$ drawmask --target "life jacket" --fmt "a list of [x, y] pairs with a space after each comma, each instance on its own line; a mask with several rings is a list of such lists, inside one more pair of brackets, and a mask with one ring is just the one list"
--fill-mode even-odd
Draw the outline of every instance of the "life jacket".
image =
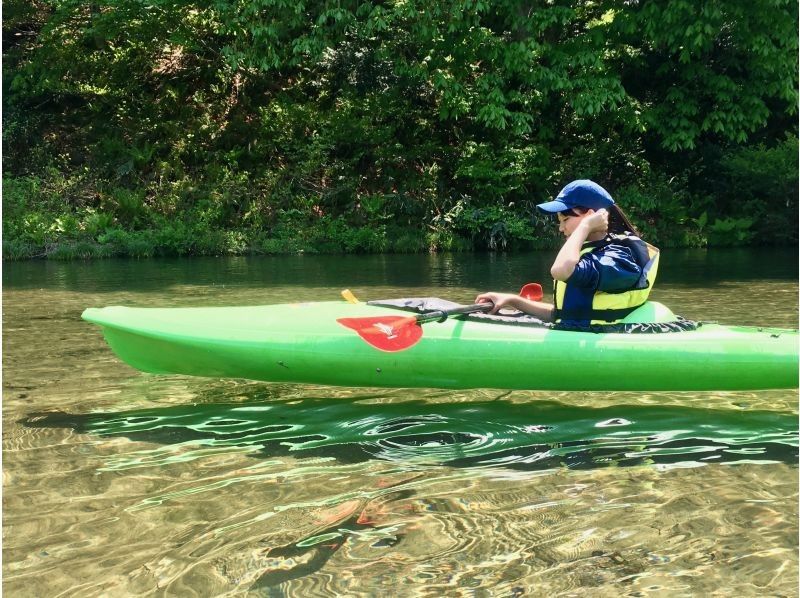
[[595, 291], [591, 303], [591, 307], [564, 309], [564, 301], [568, 286], [566, 282], [554, 280], [555, 323], [565, 320], [585, 320], [588, 325], [600, 325], [616, 323], [622, 320], [636, 309], [646, 302], [657, 275], [659, 256], [659, 249], [629, 233], [620, 235], [607, 235], [605, 244], [600, 246], [592, 245], [583, 248], [580, 253], [581, 256], [613, 243], [628, 247], [632, 252], [634, 259], [643, 270], [640, 277], [632, 289], [616, 292]]

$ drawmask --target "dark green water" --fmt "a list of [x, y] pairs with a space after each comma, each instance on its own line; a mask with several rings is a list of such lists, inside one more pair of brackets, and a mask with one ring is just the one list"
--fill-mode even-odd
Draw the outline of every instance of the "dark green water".
[[[348, 287], [362, 299], [430, 295], [469, 303], [480, 290], [517, 290], [525, 281], [543, 281], [553, 255], [370, 256], [6, 263], [3, 272], [4, 589], [13, 595], [378, 595], [707, 595], [797, 595], [797, 391], [733, 393], [582, 393], [352, 389], [144, 375], [117, 361], [97, 330], [78, 318], [84, 307], [117, 304], [148, 306], [235, 305], [336, 299]], [[797, 328], [797, 252], [777, 250], [664, 251], [654, 298], [691, 319]]]

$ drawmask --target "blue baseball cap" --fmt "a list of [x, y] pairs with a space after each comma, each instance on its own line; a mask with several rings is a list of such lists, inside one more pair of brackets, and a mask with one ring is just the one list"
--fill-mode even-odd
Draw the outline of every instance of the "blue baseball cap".
[[607, 208], [615, 203], [612, 197], [602, 186], [588, 179], [574, 180], [565, 186], [554, 200], [537, 205], [538, 208], [546, 212], [553, 213], [565, 211], [577, 207], [582, 207], [596, 210]]

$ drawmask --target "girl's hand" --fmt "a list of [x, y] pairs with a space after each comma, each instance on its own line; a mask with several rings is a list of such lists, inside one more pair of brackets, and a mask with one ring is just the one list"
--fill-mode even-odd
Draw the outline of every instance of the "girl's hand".
[[587, 216], [583, 219], [583, 223], [586, 227], [589, 233], [601, 232], [605, 234], [608, 230], [608, 222], [609, 216], [606, 209], [601, 209]]
[[508, 307], [513, 309], [517, 309], [516, 302], [519, 298], [518, 295], [503, 293], [489, 292], [478, 295], [474, 303], [491, 303], [495, 306], [488, 313], [493, 314], [497, 313], [501, 308]]

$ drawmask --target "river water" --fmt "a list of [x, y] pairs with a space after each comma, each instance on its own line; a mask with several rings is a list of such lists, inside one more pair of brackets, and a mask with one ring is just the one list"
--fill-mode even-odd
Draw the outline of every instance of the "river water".
[[[339, 388], [141, 374], [122, 363], [107, 348], [98, 329], [78, 318], [85, 307], [112, 305], [151, 306], [247, 305], [336, 299], [348, 287], [362, 300], [431, 295], [469, 304], [479, 290], [513, 290], [546, 274], [553, 253], [511, 255], [355, 256], [5, 263], [3, 274], [3, 589], [11, 596], [362, 596], [643, 596], [647, 595], [798, 596], [798, 391], [670, 393], [572, 393]], [[654, 298], [690, 319], [796, 328], [798, 319], [797, 253], [792, 250], [664, 251]]]

